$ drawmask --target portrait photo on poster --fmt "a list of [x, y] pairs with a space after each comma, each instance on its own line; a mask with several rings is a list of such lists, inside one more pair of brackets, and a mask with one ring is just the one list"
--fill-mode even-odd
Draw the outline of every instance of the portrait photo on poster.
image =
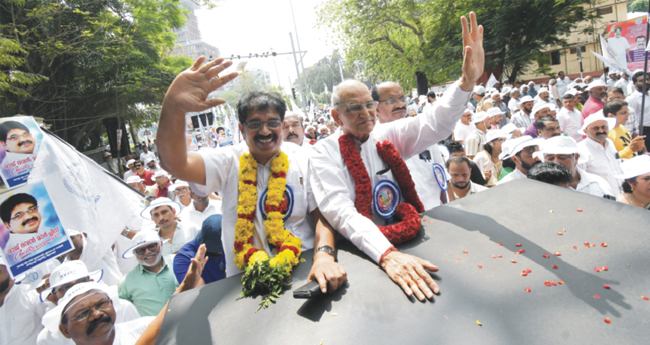
[[2, 221], [0, 228], [0, 248], [10, 274], [14, 277], [43, 262], [68, 252], [74, 248], [72, 243], [62, 225], [46, 188], [42, 181], [25, 185], [0, 195], [0, 217]]
[[26, 183], [34, 165], [43, 137], [43, 133], [34, 119], [28, 116], [14, 116], [0, 119], [0, 175], [5, 185], [10, 189]]

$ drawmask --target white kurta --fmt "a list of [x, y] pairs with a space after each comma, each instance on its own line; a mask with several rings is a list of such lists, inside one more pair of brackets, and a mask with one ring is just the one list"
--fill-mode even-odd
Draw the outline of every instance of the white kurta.
[[458, 141], [462, 141], [464, 142], [469, 135], [473, 132], [476, 127], [475, 127], [474, 123], [469, 122], [471, 123], [468, 125], [463, 124], [460, 120], [456, 123], [456, 125], [453, 132], [454, 136], [454, 140]]
[[148, 159], [152, 159], [157, 162], [157, 160], [155, 154], [152, 152], [150, 151], [146, 153], [142, 152], [140, 155], [140, 159], [142, 162], [145, 166]]
[[590, 159], [585, 165], [585, 170], [590, 173], [600, 176], [608, 182], [612, 191], [616, 195], [622, 193], [621, 181], [614, 177], [614, 176], [623, 174], [621, 168], [620, 159], [616, 157], [618, 153], [613, 142], [609, 139], [606, 139], [605, 146], [591, 139], [588, 138], [577, 144], [590, 152]]
[[518, 111], [512, 115], [511, 122], [512, 123], [518, 128], [528, 128], [533, 122], [530, 118], [529, 114], [528, 114], [523, 111]]
[[431, 155], [431, 160], [423, 160], [419, 155], [415, 155], [405, 161], [414, 182], [416, 191], [426, 211], [442, 204], [440, 197], [442, 191], [435, 178], [433, 170], [433, 163], [437, 163], [444, 167], [445, 163], [437, 144], [427, 148]]
[[[177, 253], [180, 248], [185, 244], [191, 240], [187, 238], [186, 232], [184, 228], [185, 224], [177, 220], [177, 226], [174, 232], [171, 243], [169, 242], [164, 242], [161, 252], [162, 255], [171, 255]], [[159, 232], [159, 227], [155, 230]]]
[[513, 98], [509, 100], [508, 107], [511, 112], [511, 114], [514, 114], [515, 111], [520, 108], [521, 104], [520, 100]]
[[[354, 206], [355, 197], [355, 184], [342, 157], [337, 134], [317, 143], [314, 147], [315, 154], [310, 158], [310, 185], [319, 208], [329, 224], [377, 263], [381, 256], [391, 245], [375, 224], [384, 224], [384, 219], [373, 213], [372, 221], [359, 213]], [[455, 82], [435, 104], [420, 116], [377, 125], [364, 143], [356, 142], [361, 157], [370, 177], [373, 188], [381, 180], [397, 181], [390, 170], [381, 175], [376, 174], [386, 169], [386, 165], [377, 152], [376, 143], [385, 140], [391, 141], [403, 159], [408, 159], [449, 136], [465, 109], [465, 105], [469, 99], [470, 93], [462, 91]]]
[[36, 344], [38, 334], [44, 328], [41, 324], [41, 320], [46, 311], [47, 304], [41, 303], [38, 295], [35, 290], [29, 290], [29, 285], [14, 285], [5, 297], [4, 303], [0, 308], [0, 344]]
[[[635, 90], [630, 96], [626, 98], [626, 103], [627, 101], [629, 107], [634, 110], [638, 118], [639, 118], [642, 110], [642, 101], [643, 97], [641, 92]], [[644, 113], [643, 126], [650, 126], [650, 97], [646, 96], [644, 107], [645, 109]]]
[[571, 112], [567, 107], [563, 107], [557, 114], [557, 117], [562, 133], [566, 134], [572, 138], [577, 142], [581, 142], [583, 136], [577, 132], [581, 127], [582, 115], [579, 111], [574, 108]]
[[[222, 198], [222, 241], [226, 258], [226, 275], [231, 276], [241, 272], [234, 262], [234, 252], [235, 225], [237, 217], [239, 174], [239, 165], [240, 155], [249, 152], [246, 142], [217, 149], [206, 149], [199, 152], [204, 161], [206, 169], [206, 186], [191, 183], [191, 189], [198, 194], [205, 195], [216, 191]], [[308, 160], [310, 152], [309, 147], [305, 148], [292, 143], [283, 142], [280, 149], [288, 156], [289, 164], [289, 169], [287, 173], [287, 184], [293, 192], [293, 209], [290, 216], [284, 223], [286, 229], [302, 240], [302, 250], [313, 249], [315, 225], [310, 214], [317, 207], [309, 193], [307, 178]], [[271, 159], [266, 165], [257, 165], [257, 185], [258, 207], [256, 207], [254, 246], [260, 249], [264, 249], [270, 256], [274, 255], [271, 251], [265, 234], [264, 221], [259, 205], [259, 199], [267, 189], [270, 172]]]
[[[470, 182], [469, 190], [465, 197], [472, 195], [485, 190], [489, 189], [489, 188], [476, 184], [471, 181]], [[454, 194], [454, 195], [456, 199], [459, 199], [460, 197], [456, 195], [455, 191]]]
[[148, 317], [143, 317], [128, 322], [118, 323], [115, 324], [115, 337], [112, 345], [130, 345], [135, 344], [140, 337], [144, 332], [149, 325], [155, 318], [153, 315]]
[[556, 86], [559, 95], [561, 98], [568, 89], [568, 85], [572, 83], [571, 82], [567, 75], [566, 77], [565, 75], [564, 79], [562, 79], [558, 77], [556, 78], [557, 82]]
[[576, 191], [593, 195], [599, 197], [603, 197], [607, 195], [613, 196], [609, 183], [601, 177], [597, 175], [589, 173], [577, 167], [577, 171], [580, 176], [581, 180], [576, 187]]
[[210, 216], [217, 214], [221, 214], [221, 210], [222, 200], [217, 200], [209, 199], [209, 204], [203, 212], [199, 212], [195, 207], [193, 202], [181, 212], [179, 217], [184, 225], [185, 234], [188, 242], [195, 239], [202, 227], [203, 222]]
[[499, 181], [497, 182], [497, 186], [511, 181], [513, 180], [522, 179], [526, 179], [527, 177], [526, 175], [517, 168], [514, 169], [514, 170]]

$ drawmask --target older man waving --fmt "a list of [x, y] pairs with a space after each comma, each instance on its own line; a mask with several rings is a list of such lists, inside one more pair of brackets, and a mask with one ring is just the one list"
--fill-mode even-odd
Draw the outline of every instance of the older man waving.
[[[321, 211], [330, 224], [378, 264], [410, 297], [414, 292], [418, 299], [433, 298], [433, 292], [438, 293], [439, 288], [425, 269], [432, 271], [439, 270], [432, 262], [398, 252], [387, 239], [401, 236], [390, 232], [398, 228], [378, 227], [385, 219], [400, 213], [400, 193], [409, 204], [421, 202], [409, 192], [413, 184], [406, 170], [394, 167], [392, 162], [410, 158], [450, 135], [464, 111], [476, 82], [483, 72], [484, 59], [482, 26], [478, 26], [475, 14], [471, 13], [471, 32], [467, 19], [462, 17], [464, 51], [463, 74], [461, 79], [446, 90], [445, 96], [419, 116], [376, 126], [376, 111], [378, 102], [374, 101], [365, 85], [352, 80], [342, 82], [335, 90], [332, 96], [332, 116], [343, 132], [331, 136], [314, 146], [316, 153], [310, 160], [311, 182], [312, 190]], [[436, 177], [443, 187], [447, 182], [442, 166]], [[416, 230], [420, 228], [420, 220], [417, 216]], [[392, 143], [394, 150], [386, 142]], [[373, 210], [370, 204], [376, 205]]]

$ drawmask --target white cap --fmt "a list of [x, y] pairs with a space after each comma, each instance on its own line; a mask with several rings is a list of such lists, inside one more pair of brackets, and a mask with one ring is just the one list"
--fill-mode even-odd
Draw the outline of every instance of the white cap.
[[530, 87], [531, 83], [534, 87], [535, 83], [532, 81], [531, 80], [528, 84]]
[[127, 164], [126, 162], [127, 167], [130, 165], [135, 163], [135, 160], [133, 159], [131, 159], [127, 161]]
[[524, 88], [528, 88], [528, 85], [524, 84], [520, 87], [520, 91], [523, 91]]
[[490, 142], [499, 138], [507, 138], [507, 134], [502, 131], [503, 130], [497, 129], [493, 129], [495, 130], [488, 130], [486, 134], [486, 142]]
[[[522, 136], [522, 137], [510, 140], [517, 141], [507, 146], [512, 148], [508, 154], [502, 158], [500, 154], [500, 159], [505, 159], [511, 157], [515, 155], [522, 150], [527, 147], [534, 146], [539, 146], [546, 140], [543, 138], [534, 138], [534, 139], [530, 136]], [[502, 155], [503, 153], [506, 151], [502, 151]]]
[[487, 112], [483, 111], [479, 111], [481, 112], [475, 113], [472, 117], [472, 123], [476, 123], [481, 122], [488, 118]]
[[577, 91], [575, 88], [571, 88], [564, 93], [566, 94], [570, 94], [574, 96], [578, 93], [578, 89]]
[[170, 206], [174, 209], [177, 216], [180, 214], [181, 209], [178, 203], [175, 202], [168, 198], [164, 197], [160, 197], [151, 202], [149, 206], [144, 209], [140, 214], [142, 218], [146, 219], [151, 220], [151, 211], [156, 208], [160, 206], [166, 205]]
[[527, 96], [523, 96], [520, 100], [520, 103], [532, 102], [535, 100], [529, 95], [525, 95]]
[[155, 181], [158, 177], [163, 176], [169, 178], [169, 174], [164, 170], [160, 169], [154, 173], [152, 177], [152, 181]]
[[646, 155], [640, 155], [642, 156], [637, 156], [625, 161], [621, 164], [621, 168], [624, 174], [615, 176], [616, 178], [625, 180], [629, 179], [650, 173], [650, 156]]
[[603, 80], [599, 79], [595, 79], [595, 80], [588, 84], [587, 90], [589, 90], [594, 87], [603, 86], [607, 86], [605, 82]]
[[531, 114], [532, 117], [539, 111], [545, 108], [551, 109], [549, 103], [539, 103], [533, 107]]
[[176, 188], [183, 187], [189, 187], [189, 183], [185, 181], [178, 180], [168, 188], [169, 193], [170, 192], [174, 192]]
[[111, 300], [117, 300], [118, 297], [115, 293], [115, 289], [111, 289], [104, 284], [92, 282], [83, 283], [77, 284], [70, 288], [63, 297], [58, 302], [57, 306], [46, 313], [42, 319], [42, 323], [49, 332], [56, 334], [59, 330], [59, 325], [64, 312], [67, 310], [68, 305], [74, 298], [91, 290], [99, 290], [107, 294]]
[[543, 158], [543, 154], [564, 154], [566, 155], [578, 153], [580, 156], [578, 160], [578, 164], [584, 164], [588, 162], [590, 156], [588, 150], [580, 148], [574, 139], [568, 136], [560, 135], [548, 139], [544, 141], [540, 148]]
[[158, 233], [154, 231], [150, 230], [142, 230], [135, 235], [132, 241], [136, 245], [134, 245], [123, 252], [122, 256], [124, 259], [128, 259], [134, 256], [133, 250], [139, 247], [150, 243], [159, 242], [167, 242], [167, 239], [161, 239]]
[[613, 117], [604, 117], [602, 110], [597, 112], [590, 115], [586, 118], [584, 120], [583, 126], [578, 131], [579, 135], [580, 134], [586, 135], [587, 131], [589, 125], [597, 121], [606, 121], [608, 125], [608, 132], [615, 128], [616, 126], [617, 119]]
[[326, 125], [319, 125], [318, 129], [319, 133], [322, 129], [325, 129], [329, 131], [329, 130]]
[[50, 287], [40, 293], [41, 302], [45, 301], [48, 295], [56, 288], [82, 278], [87, 277], [91, 278], [93, 281], [98, 282], [102, 279], [103, 274], [103, 270], [101, 269], [91, 272], [89, 272], [85, 264], [79, 260], [73, 260], [62, 263], [51, 272], [49, 279]]
[[486, 90], [484, 86], [478, 85], [479, 86], [475, 86], [473, 92], [480, 95], [481, 94], [485, 94]]
[[[145, 164], [152, 161], [155, 161], [155, 158], [151, 157], [149, 157], [145, 160], [144, 164], [145, 162]], [[201, 144], [200, 142], [199, 144]]]
[[499, 115], [503, 115], [504, 113], [499, 109], [501, 108], [493, 107], [489, 109], [488, 108], [487, 113], [488, 117], [494, 117]]
[[541, 94], [543, 92], [549, 92], [548, 88], [547, 87], [543, 87], [538, 90], [538, 94]]
[[511, 123], [509, 123], [501, 128], [501, 131], [508, 136], [505, 136], [509, 139], [511, 138], [513, 133], [515, 130], [519, 130], [522, 134], [525, 132], [526, 128], [517, 128], [515, 124]]
[[126, 183], [128, 184], [135, 183], [139, 183], [144, 182], [144, 179], [140, 178], [139, 175], [135, 174], [127, 178]]

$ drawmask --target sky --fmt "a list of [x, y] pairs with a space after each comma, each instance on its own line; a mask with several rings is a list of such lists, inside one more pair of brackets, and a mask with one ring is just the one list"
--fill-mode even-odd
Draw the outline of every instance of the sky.
[[[292, 52], [289, 32], [293, 34], [295, 49], [299, 51], [292, 18], [290, 0], [222, 0], [214, 10], [201, 9], [195, 11], [203, 41], [220, 49], [221, 56], [258, 54], [274, 50], [279, 53]], [[305, 69], [324, 57], [332, 54], [334, 47], [326, 44], [327, 30], [315, 28], [317, 20], [316, 7], [326, 0], [292, 0], [293, 8], [300, 46], [303, 51], [307, 51], [303, 61]], [[292, 54], [276, 56], [277, 74], [272, 57], [250, 59], [246, 69], [263, 69], [270, 73], [271, 81], [274, 85], [278, 85], [278, 74], [280, 84], [288, 90], [291, 81], [296, 79], [296, 71]], [[235, 59], [233, 66], [237, 65], [240, 60]]]

